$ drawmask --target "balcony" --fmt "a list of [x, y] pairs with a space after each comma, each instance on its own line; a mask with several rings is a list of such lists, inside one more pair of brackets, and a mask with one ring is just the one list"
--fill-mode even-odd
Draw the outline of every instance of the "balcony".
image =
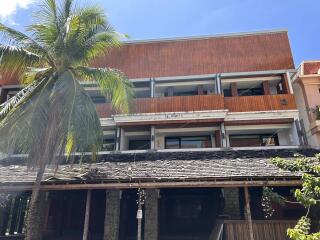
[[285, 110], [297, 109], [294, 97], [294, 95], [288, 94], [281, 94], [277, 95], [270, 95], [252, 96], [224, 97], [224, 107], [231, 112], [241, 112], [262, 111]]
[[[286, 230], [290, 227], [294, 227], [297, 221], [289, 220], [253, 220], [253, 234], [255, 240], [267, 240], [271, 239], [284, 240], [288, 239], [286, 235]], [[229, 240], [247, 240], [249, 235], [249, 226], [247, 221], [241, 220], [226, 220], [224, 223], [224, 239]]]
[[[131, 106], [131, 113], [150, 113], [173, 112], [203, 111], [210, 110], [220, 110], [227, 109], [231, 112], [269, 111], [278, 110], [289, 110], [296, 109], [296, 106], [294, 96], [290, 94], [281, 94], [277, 95], [248, 96], [228, 97], [224, 97], [221, 95], [203, 95], [187, 96], [165, 97], [134, 99]], [[105, 103], [103, 104], [97, 104], [96, 107], [99, 114], [102, 118], [106, 118], [118, 113], [112, 108], [110, 103]]]
[[[132, 102], [131, 109], [131, 113], [150, 113], [173, 112], [183, 112], [194, 111], [217, 110], [224, 109], [224, 105], [223, 96], [219, 95], [196, 95], [194, 96], [187, 96], [165, 97], [150, 98], [134, 99]], [[110, 104], [97, 104], [97, 111], [101, 117], [109, 117], [117, 113], [113, 110]]]

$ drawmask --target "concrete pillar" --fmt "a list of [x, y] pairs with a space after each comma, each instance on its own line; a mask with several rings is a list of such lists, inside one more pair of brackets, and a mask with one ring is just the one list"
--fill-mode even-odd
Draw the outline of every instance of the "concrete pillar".
[[151, 126], [150, 132], [151, 131], [150, 141], [151, 145], [150, 143], [151, 147], [151, 150], [155, 150], [156, 149], [155, 142], [155, 137], [156, 139], [155, 132], [155, 126]]
[[293, 90], [292, 84], [291, 77], [289, 72], [286, 72], [286, 79], [288, 83], [289, 93], [292, 94], [294, 93]]
[[299, 119], [295, 119], [290, 130], [289, 135], [291, 145], [303, 145], [303, 140], [299, 135], [300, 129], [297, 127], [299, 127], [296, 123], [300, 122], [299, 121]]
[[230, 219], [235, 220], [240, 219], [240, 215], [239, 196], [239, 189], [237, 188], [224, 188], [224, 197], [225, 201], [224, 214], [229, 215]]
[[159, 190], [155, 189], [148, 189], [146, 190], [145, 191], [145, 216], [144, 235], [144, 239], [149, 240], [157, 240], [158, 238], [158, 202]]
[[217, 73], [215, 80], [215, 93], [218, 94], [222, 94], [221, 80], [221, 76], [218, 74]]
[[153, 98], [155, 97], [155, 79], [154, 78], [150, 78], [150, 97]]
[[120, 140], [121, 132], [121, 128], [119, 127], [117, 127], [116, 132], [116, 144], [115, 149], [116, 151], [120, 151], [120, 142], [121, 138]]
[[104, 232], [104, 240], [118, 240], [119, 238], [119, 234], [120, 214], [120, 210], [121, 204], [120, 206], [121, 195], [121, 191], [117, 189], [115, 190], [107, 190], [106, 193], [106, 207], [105, 211]]
[[220, 127], [221, 129], [221, 147], [228, 147], [228, 143], [227, 138], [226, 131], [224, 123], [221, 123]]

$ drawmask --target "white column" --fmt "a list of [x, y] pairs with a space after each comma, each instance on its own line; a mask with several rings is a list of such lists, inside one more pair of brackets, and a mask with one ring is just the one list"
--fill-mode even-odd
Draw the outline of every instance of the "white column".
[[287, 79], [290, 93], [291, 94], [295, 93], [293, 91], [292, 83], [291, 78], [291, 77], [289, 72], [286, 72]]
[[155, 80], [156, 79], [152, 78], [150, 80], [150, 97], [153, 98], [155, 97]]
[[216, 94], [222, 94], [221, 82], [221, 78], [220, 74], [216, 74], [216, 79], [215, 77], [216, 81], [215, 80], [216, 83]]
[[115, 149], [116, 151], [120, 151], [120, 144], [121, 138], [120, 140], [121, 136], [120, 138], [121, 134], [121, 128], [119, 127], [117, 127], [116, 132], [116, 138], [115, 142], [116, 140], [116, 145]]
[[221, 123], [220, 128], [221, 126], [221, 143], [222, 143], [221, 147], [228, 147], [228, 143], [227, 138], [226, 131], [224, 123]]

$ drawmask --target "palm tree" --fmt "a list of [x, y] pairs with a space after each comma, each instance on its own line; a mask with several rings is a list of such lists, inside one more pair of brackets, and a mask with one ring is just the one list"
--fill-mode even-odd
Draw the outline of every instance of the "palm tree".
[[39, 10], [34, 15], [36, 23], [31, 25], [26, 29], [28, 34], [21, 33], [0, 23], [0, 70], [2, 76], [19, 76], [25, 88], [15, 96], [1, 106], [0, 111], [0, 137], [0, 152], [7, 153], [27, 153], [26, 163], [28, 167], [37, 169], [37, 176], [33, 186], [27, 219], [26, 240], [36, 240], [41, 238], [38, 231], [38, 226], [35, 222], [37, 218], [37, 205], [39, 198], [40, 185], [46, 166], [58, 166], [59, 162], [65, 155], [69, 156], [76, 152], [92, 151], [93, 158], [102, 145], [102, 132], [99, 118], [93, 103], [80, 83], [82, 81], [95, 81], [103, 94], [110, 99], [115, 108], [124, 112], [128, 111], [128, 102], [131, 96], [131, 85], [121, 72], [108, 68], [92, 68], [88, 67], [91, 61], [100, 54], [104, 54], [114, 47], [119, 47], [122, 35], [115, 32], [108, 22], [102, 9], [96, 6], [88, 6], [76, 7], [72, 0], [57, 1], [53, 0], [44, 0], [39, 6]]

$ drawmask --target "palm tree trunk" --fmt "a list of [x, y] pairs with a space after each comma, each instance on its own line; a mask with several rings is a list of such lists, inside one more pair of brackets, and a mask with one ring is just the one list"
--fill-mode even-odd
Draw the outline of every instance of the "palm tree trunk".
[[26, 233], [25, 240], [41, 240], [42, 238], [42, 222], [43, 224], [42, 217], [44, 196], [45, 195], [40, 193], [41, 182], [45, 169], [46, 164], [42, 164], [38, 170], [36, 180], [34, 184], [32, 189], [32, 193], [28, 211], [27, 216]]

